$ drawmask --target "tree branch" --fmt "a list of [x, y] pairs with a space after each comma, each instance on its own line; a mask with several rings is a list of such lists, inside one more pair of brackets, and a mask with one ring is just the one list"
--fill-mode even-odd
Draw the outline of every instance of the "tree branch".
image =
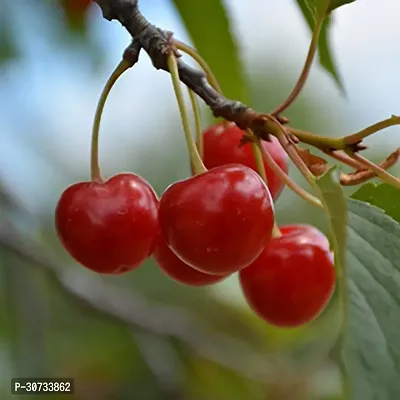
[[[100, 7], [104, 17], [108, 20], [118, 20], [126, 29], [130, 34], [135, 42], [143, 48], [149, 56], [155, 68], [163, 70], [168, 72], [167, 59], [167, 55], [173, 52], [179, 57], [180, 55], [171, 42], [172, 33], [161, 29], [150, 23], [139, 11], [138, 0], [95, 0]], [[229, 121], [235, 122], [241, 129], [250, 128], [256, 133], [263, 131], [264, 133], [263, 137], [268, 137], [265, 126], [266, 116], [255, 111], [246, 105], [238, 101], [228, 99], [213, 88], [209, 83], [205, 74], [201, 71], [194, 69], [178, 58], [178, 68], [181, 81], [201, 98], [210, 108], [216, 117], [221, 117]], [[286, 119], [282, 116], [281, 123], [287, 123]]]

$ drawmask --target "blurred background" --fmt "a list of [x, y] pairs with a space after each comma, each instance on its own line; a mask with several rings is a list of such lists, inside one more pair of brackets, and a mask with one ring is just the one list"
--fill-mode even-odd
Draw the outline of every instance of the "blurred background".
[[[118, 23], [104, 20], [97, 5], [93, 4], [82, 14], [73, 13], [65, 0], [0, 0], [0, 399], [19, 398], [10, 394], [10, 377], [75, 377], [75, 399], [202, 400], [341, 399], [341, 379], [332, 348], [331, 319], [323, 315], [320, 320], [301, 329], [281, 330], [267, 326], [251, 313], [244, 302], [235, 276], [213, 287], [197, 289], [183, 287], [163, 276], [151, 260], [136, 271], [117, 277], [98, 276], [75, 263], [63, 249], [55, 236], [53, 214], [58, 197], [67, 185], [89, 178], [90, 131], [97, 100], [104, 84], [131, 39]], [[326, 72], [316, 63], [306, 88], [287, 115], [294, 126], [327, 135], [337, 136], [352, 132], [399, 112], [400, 71], [400, 52], [394, 50], [400, 36], [400, 5], [397, 0], [360, 0], [337, 11], [332, 25], [331, 44], [345, 90], [345, 95]], [[204, 30], [204, 39], [197, 38], [195, 45], [203, 50], [228, 95], [236, 95], [261, 111], [269, 111], [283, 100], [296, 80], [308, 47], [309, 31], [295, 0], [226, 0], [225, 5], [241, 62], [239, 71], [246, 85], [239, 88], [236, 79], [229, 80], [231, 48], [218, 48], [210, 37], [216, 21], [210, 8], [210, 20], [192, 17], [189, 25], [186, 11], [167, 0], [140, 0], [141, 10], [150, 21], [165, 29], [174, 31], [177, 38], [193, 44], [188, 31]], [[121, 78], [109, 97], [101, 125], [100, 158], [103, 175], [110, 176], [120, 171], [134, 171], [147, 179], [160, 194], [167, 185], [190, 174], [180, 119], [168, 74], [154, 70], [146, 54], [142, 54], [138, 65]], [[308, 222], [325, 230], [325, 217], [285, 189], [276, 206], [278, 223]], [[400, 141], [394, 127], [367, 141], [371, 148], [365, 153], [376, 162], [382, 160]], [[204, 109], [203, 127], [213, 122]], [[292, 176], [304, 184], [292, 168]]]

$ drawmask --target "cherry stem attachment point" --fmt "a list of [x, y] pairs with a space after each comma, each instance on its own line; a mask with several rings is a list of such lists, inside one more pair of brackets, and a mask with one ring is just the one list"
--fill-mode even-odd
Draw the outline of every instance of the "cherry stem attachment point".
[[274, 116], [277, 116], [291, 106], [301, 92], [308, 78], [315, 55], [318, 47], [318, 43], [321, 31], [322, 26], [327, 12], [321, 12], [317, 15], [307, 56], [301, 73], [292, 91], [284, 102], [274, 110], [270, 114]]
[[314, 175], [310, 171], [296, 150], [295, 145], [288, 140], [285, 129], [279, 122], [275, 117], [267, 115], [266, 126], [267, 124], [267, 131], [270, 132], [276, 136], [278, 140], [289, 156], [293, 162], [310, 185], [315, 189]]
[[201, 159], [203, 159], [204, 148], [203, 144], [203, 140], [201, 124], [201, 119], [199, 107], [196, 97], [196, 95], [189, 87], [188, 90], [189, 96], [191, 103], [194, 117], [195, 127], [195, 131], [196, 143], [199, 154]]
[[375, 175], [383, 181], [395, 187], [400, 190], [400, 179], [395, 177], [380, 166], [377, 165], [362, 156], [358, 153], [352, 153], [354, 154], [349, 154], [350, 156], [351, 157], [370, 170], [374, 172]]
[[101, 182], [103, 181], [100, 171], [99, 162], [99, 136], [100, 124], [102, 115], [106, 101], [111, 90], [114, 85], [120, 76], [126, 71], [134, 65], [124, 58], [118, 65], [112, 73], [108, 79], [99, 98], [95, 114], [92, 131], [91, 148], [91, 177], [92, 181]]
[[392, 115], [390, 118], [380, 121], [356, 133], [341, 138], [346, 145], [352, 145], [360, 142], [367, 137], [375, 133], [387, 128], [391, 126], [398, 125], [400, 124], [400, 116]]
[[322, 208], [322, 204], [320, 200], [296, 184], [279, 166], [272, 157], [265, 149], [262, 145], [260, 139], [257, 138], [256, 141], [257, 145], [259, 148], [265, 161], [271, 169], [279, 178], [283, 182], [294, 192], [300, 197], [311, 204], [320, 208]]
[[167, 63], [169, 71], [171, 76], [175, 94], [180, 112], [185, 136], [187, 146], [193, 171], [196, 175], [207, 171], [203, 163], [196, 146], [190, 126], [189, 118], [180, 82], [179, 73], [176, 57], [174, 54], [168, 55]]
[[221, 94], [222, 94], [221, 88], [216, 78], [211, 69], [207, 63], [195, 49], [185, 43], [173, 38], [172, 43], [175, 48], [187, 54], [195, 60], [199, 65], [207, 76], [207, 80], [214, 89]]

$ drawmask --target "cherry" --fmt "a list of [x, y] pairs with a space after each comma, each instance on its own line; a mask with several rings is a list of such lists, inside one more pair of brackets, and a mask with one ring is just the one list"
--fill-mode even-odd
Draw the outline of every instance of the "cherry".
[[274, 210], [271, 196], [267, 187], [258, 174], [248, 167], [238, 164], [230, 164], [214, 168], [206, 172], [173, 184], [165, 191], [160, 200], [159, 217], [161, 228], [165, 238], [172, 251], [181, 259], [190, 266], [203, 272], [218, 275], [226, 275], [244, 268], [256, 259], [270, 240], [274, 223]]
[[89, 8], [89, 7], [93, 2], [93, 0], [62, 0], [61, 2], [62, 6], [67, 14], [73, 16], [81, 16], [86, 13]]
[[[206, 168], [210, 169], [224, 164], [237, 163], [245, 165], [257, 172], [257, 168], [252, 149], [252, 145], [248, 143], [241, 145], [241, 140], [243, 136], [244, 132], [233, 123], [222, 122], [214, 125], [208, 128], [203, 134], [203, 158]], [[270, 142], [263, 141], [262, 144], [274, 160], [284, 172], [288, 173], [288, 156], [276, 138], [272, 136]], [[278, 176], [269, 168], [268, 164], [264, 163], [268, 183], [268, 187], [274, 200], [278, 198], [284, 186], [284, 184]]]
[[58, 202], [55, 213], [55, 224], [58, 235], [65, 248], [79, 263], [92, 270], [100, 273], [119, 274], [137, 267], [153, 252], [159, 231], [158, 218], [158, 200], [155, 193], [149, 184], [139, 176], [128, 173], [123, 173], [115, 176], [103, 183], [93, 182], [79, 182], [67, 188], [62, 194]]
[[177, 257], [168, 246], [163, 236], [159, 234], [159, 239], [153, 253], [153, 257], [162, 271], [173, 280], [179, 283], [190, 286], [205, 286], [219, 282], [226, 278], [227, 276], [214, 275], [201, 272], [191, 267]]
[[335, 285], [335, 273], [333, 255], [329, 249], [329, 243], [326, 237], [316, 228], [306, 225], [288, 225], [280, 228], [282, 236], [271, 240], [257, 260], [239, 273], [240, 284], [245, 297], [249, 305], [259, 316], [272, 325], [283, 327], [295, 327], [306, 323], [316, 318], [326, 305], [332, 296]]

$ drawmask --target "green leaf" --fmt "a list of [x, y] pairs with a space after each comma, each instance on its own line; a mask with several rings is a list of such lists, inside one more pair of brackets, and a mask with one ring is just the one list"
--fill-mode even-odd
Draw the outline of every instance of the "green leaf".
[[350, 317], [343, 355], [343, 360], [347, 370], [350, 375], [354, 392], [354, 400], [392, 400], [400, 398], [400, 334], [400, 225], [377, 208], [366, 203], [356, 200], [349, 200], [349, 242], [348, 249], [350, 304]]
[[339, 171], [337, 167], [333, 167], [326, 173], [316, 180], [316, 182], [321, 192], [321, 195], [324, 206], [329, 215], [331, 242], [333, 241], [335, 253], [335, 262], [337, 266], [343, 269], [346, 267], [346, 261], [347, 235], [346, 224], [347, 226], [347, 200], [345, 196], [344, 191], [340, 183]]
[[[327, 17], [324, 22], [321, 31], [318, 48], [320, 65], [332, 76], [342, 92], [344, 92], [344, 86], [330, 48], [330, 39], [329, 34], [332, 17]], [[298, 5], [299, 6], [308, 25], [312, 31], [314, 26], [315, 16], [317, 12], [316, 4], [319, 1], [313, 0], [296, 0]]]
[[[347, 272], [347, 283], [338, 278], [339, 289], [346, 289], [349, 295], [347, 318], [344, 322], [345, 335], [339, 343], [343, 346], [341, 353], [341, 360], [348, 375], [353, 394], [350, 398], [358, 400], [391, 400], [400, 398], [400, 385], [398, 379], [400, 373], [400, 225], [381, 210], [364, 202], [344, 198], [337, 169], [332, 169], [316, 181], [321, 193], [321, 197], [329, 216], [334, 250], [340, 252], [334, 256], [338, 272]], [[392, 201], [396, 202], [396, 198], [392, 196]]]
[[172, 0], [176, 7], [196, 48], [211, 68], [220, 84], [225, 95], [231, 98], [246, 102], [248, 94], [245, 84], [245, 79], [238, 49], [235, 42], [225, 8], [221, 0], [205, 0], [199, 1], [177, 0]]
[[354, 2], [357, 0], [330, 0], [330, 4], [329, 7], [328, 12], [330, 12], [344, 5], [346, 5]]
[[355, 192], [350, 196], [354, 199], [364, 201], [381, 209], [385, 211], [385, 213], [394, 219], [398, 222], [400, 222], [400, 191], [396, 188], [386, 183], [379, 184], [369, 183], [364, 185]]
[[8, 18], [6, 16], [9, 11], [7, 7], [3, 10], [0, 6], [0, 65], [16, 59], [20, 56], [20, 54], [17, 43], [15, 37], [15, 32], [13, 28], [12, 21]]

